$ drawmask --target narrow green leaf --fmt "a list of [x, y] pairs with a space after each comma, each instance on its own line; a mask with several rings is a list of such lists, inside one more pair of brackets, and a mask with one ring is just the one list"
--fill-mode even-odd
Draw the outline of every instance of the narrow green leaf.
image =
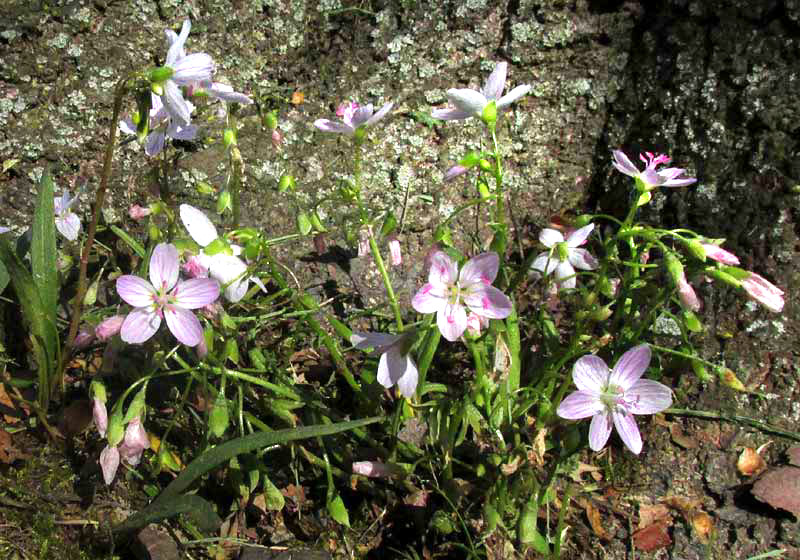
[[158, 504], [180, 494], [190, 486], [195, 480], [223, 463], [240, 454], [247, 453], [273, 445], [282, 444], [297, 440], [335, 434], [382, 421], [384, 417], [373, 417], [364, 419], [325, 425], [317, 425], [266, 432], [259, 432], [228, 441], [208, 450], [191, 462], [181, 474], [167, 486], [159, 497], [155, 500], [154, 504]]
[[182, 513], [189, 514], [201, 530], [211, 532], [219, 528], [221, 521], [212, 507], [207, 501], [196, 495], [181, 495], [161, 502], [157, 504], [152, 504], [144, 510], [130, 516], [121, 524], [114, 528], [114, 533], [123, 533], [132, 532], [142, 528], [149, 524], [161, 521]]
[[39, 292], [44, 312], [54, 323], [58, 296], [57, 255], [55, 232], [54, 187], [49, 171], [44, 171], [39, 186], [39, 191], [35, 209], [32, 229], [31, 252], [31, 264], [33, 280]]
[[339, 523], [348, 527], [350, 527], [349, 520], [349, 515], [341, 497], [337, 494], [333, 499], [329, 501], [327, 505], [328, 511], [332, 518]]
[[8, 271], [5, 265], [0, 260], [0, 294], [4, 291], [8, 284], [10, 279]]
[[139, 242], [122, 229], [114, 225], [108, 225], [109, 229], [123, 241], [142, 259], [146, 259], [146, 250]]

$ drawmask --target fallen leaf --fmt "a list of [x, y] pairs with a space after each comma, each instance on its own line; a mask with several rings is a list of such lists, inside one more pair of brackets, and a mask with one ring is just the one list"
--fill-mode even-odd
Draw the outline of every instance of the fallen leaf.
[[291, 103], [296, 106], [302, 104], [304, 101], [304, 93], [300, 91], [296, 91], [292, 93], [291, 99]]
[[17, 423], [21, 420], [22, 416], [20, 411], [8, 395], [3, 384], [0, 382], [0, 412], [2, 412], [3, 420], [8, 424], [13, 424]]
[[633, 534], [633, 538], [634, 546], [642, 551], [649, 552], [669, 546], [672, 542], [668, 530], [668, 524], [664, 521], [659, 521], [649, 526], [639, 530]]
[[602, 540], [607, 541], [611, 538], [608, 532], [606, 531], [602, 517], [599, 511], [589, 501], [585, 501], [583, 505], [590, 524], [595, 535]]
[[585, 473], [589, 473], [596, 482], [602, 479], [601, 469], [598, 467], [579, 462], [578, 466], [575, 470], [570, 473], [572, 480], [579, 483], [584, 482], [581, 476]]
[[789, 463], [796, 466], [800, 467], [800, 446], [796, 446], [788, 449], [787, 454], [789, 458]]
[[737, 468], [740, 474], [744, 476], [752, 476], [761, 472], [766, 469], [766, 463], [759, 453], [752, 448], [746, 447], [742, 451], [737, 461]]
[[708, 543], [712, 531], [714, 527], [713, 518], [707, 513], [701, 511], [693, 514], [690, 519], [690, 523], [698, 537], [704, 544]]
[[500, 466], [501, 472], [506, 476], [510, 476], [514, 474], [518, 470], [521, 460], [519, 456], [515, 456], [513, 460]]
[[698, 445], [696, 440], [686, 435], [681, 426], [676, 421], [670, 424], [670, 432], [673, 442], [686, 449], [695, 449]]
[[775, 508], [786, 510], [798, 516], [800, 515], [800, 468], [789, 466], [784, 466], [768, 470], [754, 485], [750, 492], [759, 500], [766, 503]]
[[661, 499], [660, 501], [669, 507], [677, 510], [684, 514], [688, 514], [697, 509], [701, 509], [702, 503], [700, 499], [683, 496], [669, 496]]
[[642, 529], [651, 525], [658, 521], [665, 521], [670, 523], [671, 521], [669, 510], [664, 504], [655, 504], [653, 505], [641, 504], [639, 508], [639, 521], [638, 528]]
[[13, 448], [11, 442], [11, 435], [3, 429], [0, 429], [0, 462], [7, 464], [11, 463], [13, 460], [10, 452]]

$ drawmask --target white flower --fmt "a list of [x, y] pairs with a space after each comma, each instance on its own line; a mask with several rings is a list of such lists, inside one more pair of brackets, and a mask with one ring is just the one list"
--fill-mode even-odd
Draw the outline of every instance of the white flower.
[[[222, 252], [210, 256], [203, 251], [197, 255], [197, 259], [203, 267], [207, 269], [210, 277], [220, 282], [224, 287], [224, 295], [230, 302], [239, 302], [247, 292], [250, 280], [256, 283], [263, 292], [267, 290], [257, 277], [247, 275], [247, 264], [239, 258], [242, 250], [238, 245], [230, 244], [233, 255]], [[182, 222], [192, 238], [199, 245], [205, 248], [219, 237], [216, 228], [203, 212], [187, 204], [182, 204], [179, 209]]]
[[77, 238], [81, 229], [81, 223], [79, 217], [71, 211], [71, 207], [77, 200], [77, 198], [71, 198], [67, 190], [64, 190], [61, 197], [54, 197], [55, 220], [55, 224], [58, 231], [66, 238], [70, 241], [75, 241]]
[[531, 91], [531, 85], [519, 85], [503, 96], [502, 92], [505, 85], [507, 69], [507, 62], [501, 62], [496, 65], [481, 92], [469, 89], [448, 89], [447, 94], [448, 100], [456, 107], [447, 109], [437, 109], [433, 111], [431, 116], [436, 119], [445, 120], [461, 120], [473, 117], [481, 118], [484, 109], [491, 101], [495, 102], [498, 113], [507, 108], [512, 103]]
[[396, 335], [381, 333], [354, 331], [350, 338], [351, 343], [358, 349], [373, 349], [372, 355], [380, 355], [377, 378], [378, 382], [386, 388], [390, 388], [396, 384], [401, 393], [407, 398], [411, 398], [415, 392], [418, 380], [418, 369], [409, 352], [413, 339], [412, 333]]
[[[197, 133], [197, 126], [191, 124], [182, 125], [170, 117], [159, 96], [153, 94], [149, 125], [150, 132], [145, 141], [145, 153], [151, 157], [160, 153], [164, 147], [166, 138], [185, 140], [193, 140]], [[136, 126], [131, 119], [127, 118], [120, 121], [119, 126], [120, 131], [126, 134], [137, 134]], [[192, 103], [186, 102], [190, 115], [195, 108]]]
[[547, 275], [555, 271], [556, 280], [560, 288], [574, 289], [576, 285], [575, 268], [586, 270], [595, 270], [598, 265], [597, 260], [587, 250], [579, 248], [586, 240], [594, 228], [594, 224], [589, 224], [568, 234], [565, 240], [562, 233], [556, 230], [547, 228], [542, 230], [539, 237], [540, 242], [551, 250], [538, 255], [531, 266], [531, 269]]

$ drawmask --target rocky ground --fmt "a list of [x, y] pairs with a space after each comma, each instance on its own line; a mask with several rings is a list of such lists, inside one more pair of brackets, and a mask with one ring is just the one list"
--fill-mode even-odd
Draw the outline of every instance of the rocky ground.
[[[164, 61], [164, 28], [177, 29], [187, 16], [194, 22], [187, 49], [210, 53], [217, 62], [219, 77], [279, 111], [285, 144], [276, 152], [253, 107], [244, 111], [239, 141], [246, 167], [243, 221], [276, 236], [295, 230], [293, 202], [276, 190], [282, 173], [295, 174], [303, 203], [317, 207], [328, 225], [335, 226], [341, 211], [331, 197], [346, 172], [346, 154], [337, 138], [316, 132], [311, 122], [331, 115], [342, 99], [395, 103], [395, 110], [369, 146], [365, 166], [367, 196], [377, 209], [392, 205], [404, 218], [401, 239], [412, 263], [427, 248], [434, 225], [471, 195], [461, 182], [442, 184], [443, 172], [467, 151], [480, 146], [478, 124], [427, 124], [421, 114], [445, 103], [446, 88], [480, 86], [497, 61], [508, 60], [510, 85], [530, 83], [534, 90], [505, 117], [500, 136], [505, 146], [516, 233], [524, 249], [533, 250], [536, 235], [552, 215], [597, 210], [618, 215], [627, 203], [627, 180], [610, 168], [610, 149], [665, 151], [700, 180], [696, 186], [660, 194], [643, 217], [666, 227], [689, 227], [726, 240], [729, 248], [788, 293], [784, 314], [774, 315], [710, 285], [703, 289], [704, 356], [732, 368], [755, 394], [736, 393], [717, 386], [704, 389], [688, 370], [670, 372], [682, 407], [754, 418], [793, 432], [799, 421], [798, 316], [793, 289], [798, 286], [798, 214], [800, 207], [800, 5], [797, 0], [729, 0], [644, 2], [605, 0], [418, 1], [276, 0], [46, 1], [5, 0], [0, 11], [0, 221], [21, 231], [31, 223], [36, 178], [49, 167], [59, 186], [81, 189], [81, 209], [87, 210], [98, 182], [115, 81], [132, 69]], [[742, 448], [772, 442], [764, 452], [768, 465], [782, 464], [789, 441], [736, 423], [669, 417], [652, 427], [644, 455], [635, 461], [618, 456], [613, 480], [618, 496], [607, 492], [594, 503], [607, 534], [600, 533], [576, 507], [567, 558], [632, 558], [630, 535], [646, 512], [670, 495], [699, 501], [696, 508], [710, 514], [714, 529], [706, 542], [699, 538], [679, 506], [667, 509], [669, 544], [642, 558], [745, 558], [782, 547], [800, 557], [797, 519], [749, 498], [750, 477], [739, 474], [736, 463]], [[217, 126], [209, 122], [171, 170], [172, 189], [186, 199], [207, 206], [194, 187], [202, 180], [219, 187], [223, 152]], [[117, 150], [106, 221], [133, 228], [125, 209], [147, 200], [149, 162], [134, 142]], [[379, 297], [378, 282], [358, 259], [345, 260], [350, 268], [318, 262], [309, 243], [292, 245], [283, 255], [303, 283], [324, 277], [367, 300]], [[400, 294], [407, 302], [422, 267], [408, 264]], [[350, 256], [353, 248], [335, 234], [330, 240]], [[462, 234], [474, 228], [472, 217], [460, 223]]]

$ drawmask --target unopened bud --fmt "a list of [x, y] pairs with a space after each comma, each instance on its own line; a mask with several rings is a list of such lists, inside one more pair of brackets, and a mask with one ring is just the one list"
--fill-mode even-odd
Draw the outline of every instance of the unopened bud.
[[485, 172], [490, 172], [494, 169], [492, 165], [487, 159], [481, 158], [478, 163], [480, 169]]
[[265, 126], [271, 131], [275, 131], [278, 126], [278, 122], [277, 111], [273, 110], [265, 113], [263, 120]]
[[223, 142], [227, 149], [232, 146], [237, 144], [236, 131], [231, 128], [226, 128], [223, 133]]
[[737, 391], [746, 391], [746, 387], [744, 385], [737, 377], [733, 371], [729, 369], [721, 366], [718, 370], [718, 374], [721, 382], [725, 385]]
[[477, 184], [477, 188], [479, 196], [481, 200], [485, 201], [489, 199], [491, 195], [489, 187], [485, 180], [479, 180]]
[[481, 114], [482, 121], [491, 127], [496, 123], [497, 117], [497, 108], [496, 103], [493, 99], [484, 107]]
[[218, 214], [222, 214], [226, 211], [232, 211], [232, 196], [229, 190], [224, 190], [218, 195], [216, 210]]
[[279, 192], [283, 193], [289, 191], [294, 191], [295, 187], [295, 180], [293, 176], [288, 174], [283, 174], [280, 178], [278, 185]]
[[296, 224], [299, 231], [301, 235], [308, 235], [312, 229], [312, 225], [310, 220], [308, 216], [305, 212], [298, 212], [296, 219]]
[[215, 437], [220, 438], [225, 432], [229, 424], [228, 404], [224, 394], [220, 392], [215, 401], [214, 406], [209, 415], [209, 430]]
[[704, 262], [706, 258], [706, 252], [704, 247], [702, 243], [696, 239], [692, 239], [686, 242], [686, 246], [690, 253], [699, 260]]

